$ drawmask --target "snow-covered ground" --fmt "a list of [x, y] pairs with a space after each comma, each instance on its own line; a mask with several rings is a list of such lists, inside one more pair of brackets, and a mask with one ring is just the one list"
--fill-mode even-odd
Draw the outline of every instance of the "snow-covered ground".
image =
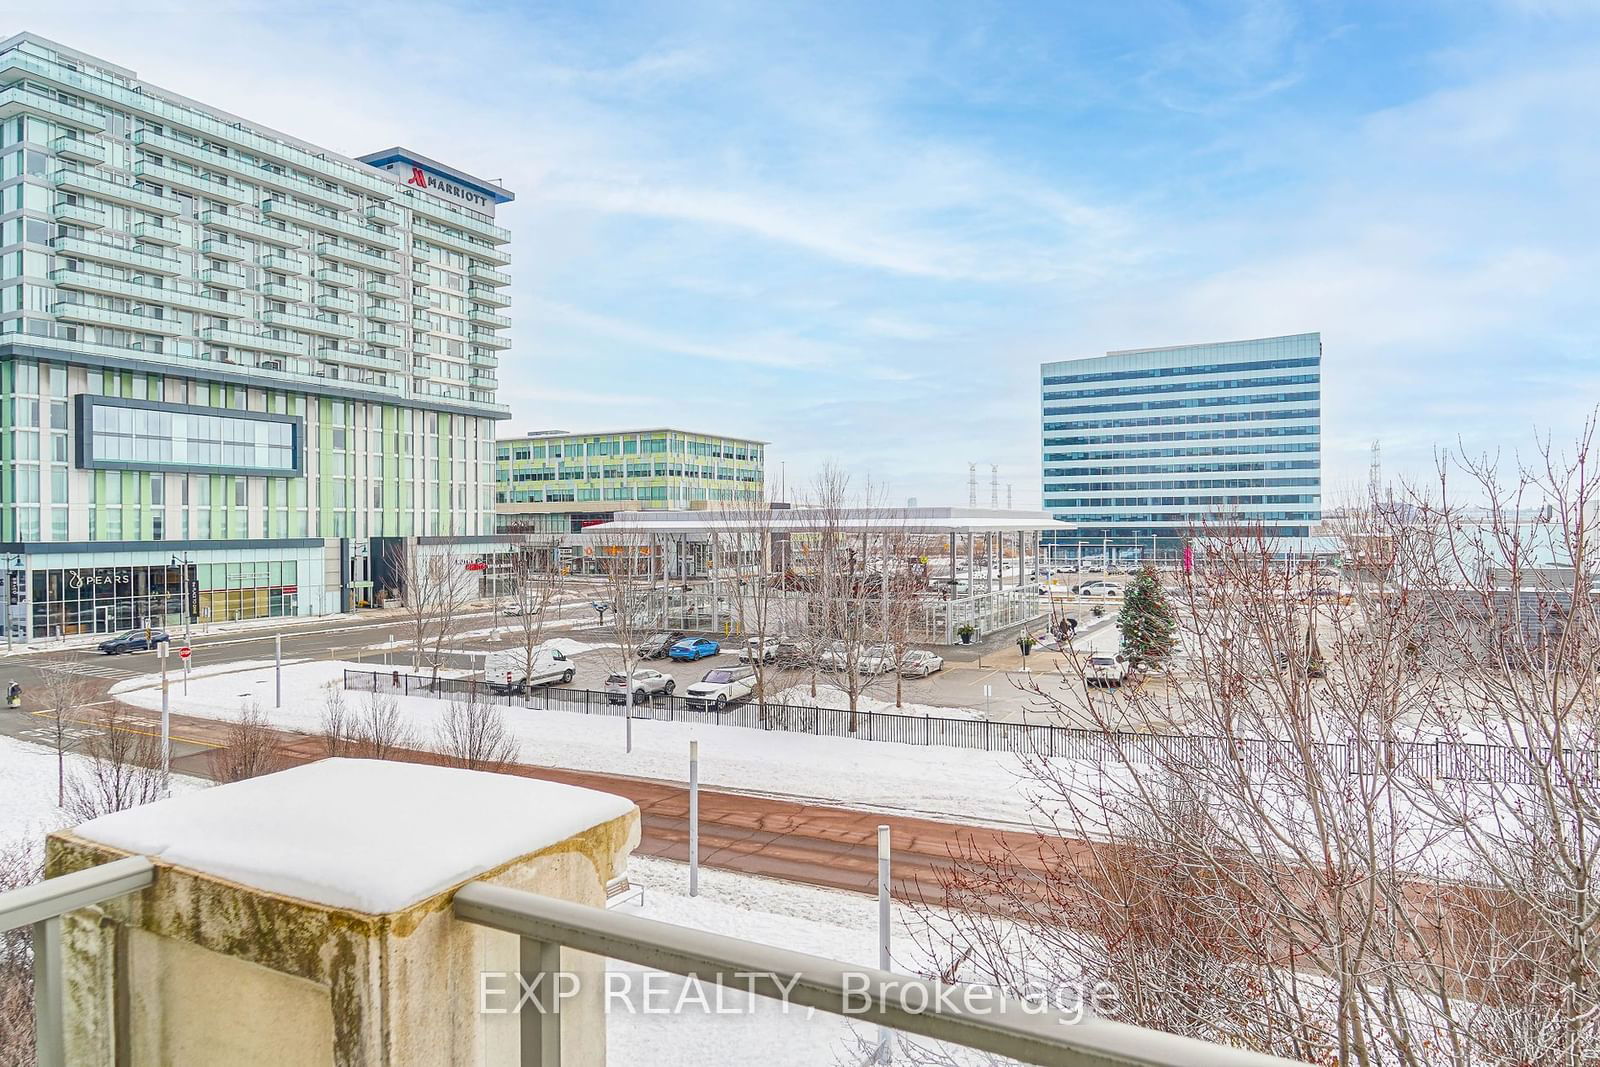
[[[797, 797], [839, 805], [996, 823], [1021, 823], [1029, 820], [1028, 778], [1019, 760], [1007, 754], [931, 746], [918, 746], [772, 732], [716, 724], [633, 720], [633, 752], [624, 752], [624, 718], [508, 706], [505, 716], [520, 744], [524, 763], [678, 781], [686, 780], [689, 740], [699, 740], [701, 781], [708, 786]], [[244, 703], [256, 702], [277, 726], [307, 733], [320, 733], [324, 700], [329, 687], [340, 685], [345, 668], [370, 671], [372, 666], [331, 661], [308, 661], [284, 666], [284, 706], [274, 709], [272, 664], [250, 665], [243, 671], [191, 675], [188, 695], [172, 693], [173, 712], [215, 719], [235, 719]], [[429, 744], [449, 702], [425, 697], [400, 697], [400, 704], [423, 744]], [[159, 710], [160, 692], [154, 675], [120, 682], [112, 691], [122, 700], [144, 709]], [[346, 692], [343, 699], [354, 708], [368, 698], [360, 692]]]
[[[894, 681], [887, 679], [858, 695], [857, 711], [978, 720], [983, 718], [975, 709], [908, 702], [896, 705], [893, 699]], [[818, 683], [816, 695], [812, 696], [809, 684], [794, 685], [776, 693], [770, 702], [791, 706], [843, 710], [849, 707], [848, 692], [829, 683], [824, 679]]]
[[[57, 758], [52, 748], [0, 736], [0, 850], [22, 843], [30, 847], [41, 847], [44, 837], [50, 832], [74, 824], [76, 820], [66, 811], [57, 806]], [[66, 771], [69, 783], [74, 775], [86, 774], [91, 765], [87, 757], [69, 751], [66, 762]], [[210, 783], [176, 774], [171, 781], [175, 793], [197, 790]]]
[[[686, 865], [636, 856], [629, 863], [631, 883], [644, 887], [643, 904], [623, 904], [618, 911], [864, 966], [877, 966], [877, 903], [870, 897], [708, 869], [700, 873], [700, 896], [688, 897]], [[760, 1063], [763, 1067], [797, 1067], [858, 1062], [856, 1036], [869, 1037], [874, 1030], [833, 1015], [793, 1008], [730, 990], [723, 994], [719, 1014], [715, 990], [707, 990], [712, 1012], [694, 1006], [673, 1014], [629, 1013], [616, 1006], [608, 1015], [608, 1062], [619, 1067], [665, 1067], [722, 1062]], [[891, 940], [895, 970], [915, 969], [917, 955], [904, 922], [904, 910], [897, 905]], [[685, 984], [681, 978], [657, 976], [664, 992], [656, 1003], [676, 1004]], [[609, 969], [626, 973], [636, 989], [643, 968], [612, 961]]]

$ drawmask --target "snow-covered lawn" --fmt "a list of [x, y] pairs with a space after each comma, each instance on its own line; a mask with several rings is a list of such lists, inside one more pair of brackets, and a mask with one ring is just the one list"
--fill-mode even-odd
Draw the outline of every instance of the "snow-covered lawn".
[[[633, 753], [624, 752], [624, 718], [507, 706], [505, 715], [521, 746], [520, 760], [532, 764], [677, 781], [686, 780], [689, 740], [699, 740], [701, 781], [709, 787], [784, 795], [842, 805], [988, 822], [1019, 823], [1029, 820], [1029, 780], [1019, 760], [1009, 754], [810, 736], [704, 723], [633, 721]], [[239, 672], [191, 675], [188, 696], [172, 691], [173, 712], [221, 720], [236, 718], [242, 705], [253, 701], [280, 727], [308, 733], [319, 733], [327, 687], [340, 685], [345, 667], [371, 672], [371, 665], [311, 660], [285, 666], [283, 707], [275, 709], [272, 665], [253, 665]], [[448, 701], [416, 696], [399, 699], [422, 744], [430, 744]], [[145, 709], [160, 709], [160, 692], [153, 675], [121, 682], [112, 691], [126, 702]], [[357, 709], [368, 698], [360, 692], [346, 692], [344, 700]]]
[[[40, 848], [47, 833], [75, 824], [76, 819], [57, 805], [57, 762], [55, 749], [0, 736], [0, 850], [22, 843], [30, 848]], [[69, 785], [73, 776], [87, 774], [91, 765], [86, 756], [68, 752], [66, 769]], [[174, 792], [184, 792], [205, 787], [209, 783], [176, 774], [172, 780]]]
[[[892, 697], [894, 683], [891, 678], [874, 685], [870, 692], [858, 694], [857, 711], [944, 718], [978, 720], [983, 718], [977, 711], [965, 708], [915, 703], [907, 701], [897, 706]], [[824, 681], [818, 683], [816, 695], [812, 696], [809, 684], [795, 685], [778, 692], [772, 699], [773, 703], [793, 706], [843, 710], [849, 708], [848, 692]]]

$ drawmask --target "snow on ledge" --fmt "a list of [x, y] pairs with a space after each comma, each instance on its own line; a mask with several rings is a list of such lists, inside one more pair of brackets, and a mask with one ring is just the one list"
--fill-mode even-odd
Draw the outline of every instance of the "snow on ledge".
[[70, 831], [83, 839], [279, 895], [371, 914], [397, 912], [505, 863], [627, 814], [635, 807], [630, 800], [605, 792], [508, 775], [379, 760], [328, 759], [277, 773], [175, 797], [88, 821]]

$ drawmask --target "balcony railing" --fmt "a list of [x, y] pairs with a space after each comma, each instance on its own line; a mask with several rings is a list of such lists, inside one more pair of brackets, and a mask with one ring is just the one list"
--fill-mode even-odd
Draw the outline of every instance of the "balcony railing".
[[145, 243], [172, 246], [182, 245], [185, 237], [179, 228], [156, 222], [141, 222], [135, 224], [132, 231], [135, 238]]
[[59, 288], [79, 289], [109, 295], [129, 297], [148, 303], [156, 303], [224, 316], [241, 316], [246, 308], [242, 303], [145, 283], [114, 278], [87, 271], [59, 268], [50, 272], [49, 277]]
[[59, 157], [93, 165], [103, 164], [106, 159], [106, 150], [102, 142], [89, 137], [59, 136], [51, 142], [51, 151]]
[[505, 286], [510, 285], [512, 280], [508, 274], [479, 264], [473, 263], [468, 266], [468, 277], [489, 286]]
[[182, 273], [184, 268], [182, 262], [176, 258], [155, 253], [135, 250], [96, 240], [76, 237], [56, 237], [51, 246], [63, 255], [123, 266], [146, 272], [172, 276]]
[[392, 257], [373, 254], [350, 246], [332, 242], [323, 242], [316, 246], [317, 254], [321, 257], [360, 266], [366, 269], [383, 274], [392, 275], [399, 272], [399, 265]]
[[97, 112], [62, 102], [22, 86], [12, 86], [0, 91], [0, 119], [8, 118], [21, 111], [28, 111], [48, 117], [67, 125], [98, 132], [106, 128], [106, 118]]
[[247, 182], [294, 193], [302, 197], [337, 209], [350, 210], [356, 201], [349, 194], [334, 190], [315, 182], [222, 154], [200, 144], [147, 130], [138, 130], [131, 136], [134, 144], [158, 150], [167, 155], [182, 158], [214, 170], [223, 170]]
[[[995, 993], [975, 1001], [947, 984], [879, 969], [860, 967], [756, 942], [560, 900], [485, 882], [471, 882], [455, 892], [452, 912], [460, 920], [520, 937], [519, 977], [524, 989], [552, 988], [562, 968], [562, 947], [783, 1001], [790, 1007], [816, 1010], [1022, 1062], [1057, 1067], [1291, 1067], [1292, 1061], [1091, 1017], [1080, 1019], [1040, 1004], [1027, 1004]], [[530, 1006], [519, 1013], [522, 1064], [561, 1067], [562, 1045], [559, 1009], [546, 1012]]]
[[52, 209], [53, 216], [58, 222], [83, 226], [89, 228], [103, 228], [107, 222], [106, 213], [102, 210], [83, 204], [61, 202], [54, 205]]
[[510, 257], [495, 247], [451, 231], [424, 218], [413, 217], [413, 233], [423, 240], [474, 256], [496, 265], [504, 265], [510, 263]]
[[373, 296], [393, 300], [401, 299], [402, 292], [399, 286], [389, 281], [374, 279], [368, 281], [365, 287], [367, 293]]
[[62, 301], [52, 305], [52, 312], [57, 319], [125, 329], [137, 332], [174, 336], [184, 332], [182, 327], [176, 320], [155, 318], [147, 315], [116, 311], [78, 302]]
[[261, 210], [268, 216], [282, 218], [321, 232], [343, 235], [360, 242], [391, 250], [400, 248], [401, 241], [397, 236], [381, 232], [368, 225], [321, 213], [276, 199], [266, 199], [261, 204]]
[[142, 160], [134, 163], [133, 172], [137, 177], [168, 186], [173, 186], [199, 193], [209, 198], [230, 203], [244, 203], [249, 197], [249, 192], [241, 187], [229, 185], [221, 181], [175, 167]]
[[253, 237], [281, 245], [299, 247], [304, 243], [301, 235], [294, 231], [266, 224], [260, 221], [213, 209], [201, 212], [198, 219], [207, 227]]
[[51, 175], [52, 184], [61, 189], [81, 193], [163, 215], [179, 215], [183, 206], [178, 199], [103, 178], [84, 172], [61, 168]]

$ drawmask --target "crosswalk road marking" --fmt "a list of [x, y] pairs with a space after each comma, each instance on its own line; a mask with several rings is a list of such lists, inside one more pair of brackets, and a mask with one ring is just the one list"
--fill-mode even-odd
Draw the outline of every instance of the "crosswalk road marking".
[[148, 672], [132, 670], [100, 664], [90, 663], [78, 663], [66, 668], [68, 673], [107, 678], [124, 679], [136, 677]]

